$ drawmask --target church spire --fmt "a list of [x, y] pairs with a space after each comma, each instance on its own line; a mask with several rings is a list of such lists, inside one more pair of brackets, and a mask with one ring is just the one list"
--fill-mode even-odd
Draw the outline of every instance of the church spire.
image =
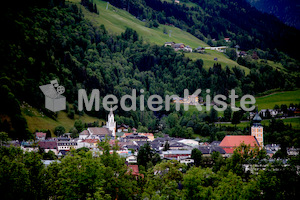
[[112, 130], [112, 134], [115, 138], [116, 125], [116, 122], [114, 120], [114, 116], [112, 108], [112, 106], [111, 106], [109, 115], [108, 116], [108, 120], [106, 124], [106, 126], [111, 132]]
[[113, 112], [112, 107], [111, 105], [110, 110], [109, 116], [113, 115]]

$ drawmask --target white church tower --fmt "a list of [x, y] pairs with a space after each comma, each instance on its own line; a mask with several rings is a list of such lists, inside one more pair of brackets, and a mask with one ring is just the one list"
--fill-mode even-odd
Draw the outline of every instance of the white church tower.
[[114, 115], [112, 110], [112, 106], [110, 109], [110, 112], [108, 116], [108, 121], [106, 123], [106, 128], [107, 128], [112, 131], [112, 134], [114, 138], [116, 135], [116, 122], [114, 120]]

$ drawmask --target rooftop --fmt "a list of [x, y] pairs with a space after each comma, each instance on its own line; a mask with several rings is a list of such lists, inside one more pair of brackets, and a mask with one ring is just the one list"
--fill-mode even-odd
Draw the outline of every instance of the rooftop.
[[222, 141], [219, 146], [222, 147], [236, 147], [240, 146], [241, 143], [245, 143], [246, 145], [250, 145], [252, 147], [259, 146], [259, 144], [258, 142], [254, 136], [246, 135], [227, 135]]

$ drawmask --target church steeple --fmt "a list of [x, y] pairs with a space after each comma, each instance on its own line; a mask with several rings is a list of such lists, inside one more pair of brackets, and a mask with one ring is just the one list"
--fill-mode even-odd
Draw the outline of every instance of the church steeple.
[[251, 128], [251, 135], [256, 137], [257, 140], [260, 145], [261, 149], [263, 146], [263, 126], [261, 124], [262, 119], [261, 118], [258, 114], [257, 112], [256, 114], [252, 120], [253, 122], [253, 124]]
[[116, 122], [114, 120], [114, 115], [112, 110], [112, 106], [110, 109], [110, 112], [108, 116], [108, 120], [106, 124], [106, 127], [113, 132], [112, 133], [112, 134], [115, 138], [116, 126]]
[[258, 114], [257, 112], [253, 119], [253, 125], [256, 126], [261, 126], [261, 122], [262, 120], [260, 116]]

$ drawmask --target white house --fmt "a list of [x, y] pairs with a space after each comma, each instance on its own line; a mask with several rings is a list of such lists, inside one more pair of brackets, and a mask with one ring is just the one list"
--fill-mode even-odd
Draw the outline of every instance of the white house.
[[98, 147], [99, 140], [97, 139], [87, 139], [79, 141], [78, 142], [78, 148], [87, 147], [85, 148], [93, 149], [97, 149]]
[[79, 135], [79, 139], [82, 140], [87, 139], [90, 135], [89, 131], [87, 130], [82, 131]]
[[71, 141], [58, 141], [57, 144], [57, 149], [58, 151], [63, 150], [69, 151], [71, 148], [77, 149], [77, 141], [73, 141], [69, 140]]
[[193, 51], [191, 47], [189, 46], [185, 46], [183, 49], [183, 51], [188, 52], [192, 52]]
[[193, 164], [194, 163], [194, 159], [188, 158], [183, 158], [185, 159], [180, 159], [179, 162], [187, 165], [188, 164]]
[[137, 163], [137, 156], [133, 155], [129, 156], [126, 158], [126, 160], [128, 163], [129, 164], [133, 164]]
[[191, 139], [184, 139], [180, 140], [177, 142], [182, 143], [189, 146], [198, 146], [199, 144], [199, 142]]

